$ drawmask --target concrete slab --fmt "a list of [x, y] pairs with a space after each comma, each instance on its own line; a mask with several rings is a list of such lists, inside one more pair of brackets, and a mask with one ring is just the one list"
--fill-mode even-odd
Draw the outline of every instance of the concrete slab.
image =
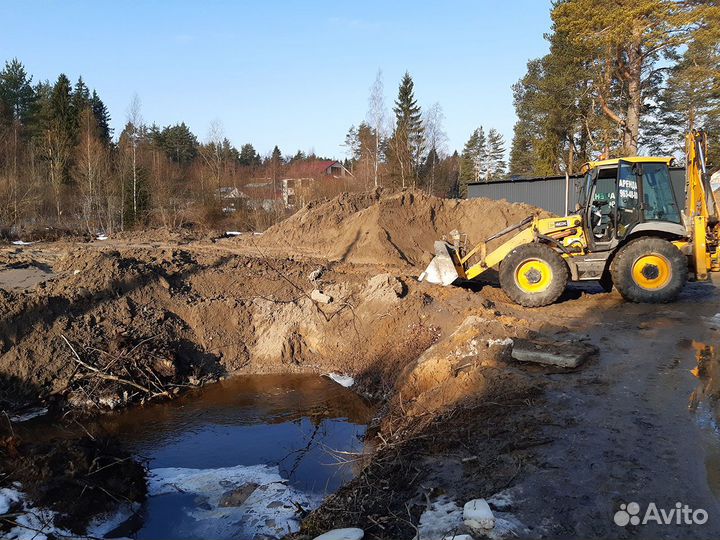
[[536, 338], [531, 340], [521, 339], [516, 339], [513, 344], [512, 357], [519, 361], [530, 362], [567, 368], [576, 368], [598, 351], [597, 346], [577, 341], [559, 341], [546, 338]]

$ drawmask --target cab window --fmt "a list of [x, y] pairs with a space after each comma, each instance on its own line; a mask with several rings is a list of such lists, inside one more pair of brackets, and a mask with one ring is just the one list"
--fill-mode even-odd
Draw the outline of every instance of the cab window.
[[663, 163], [647, 163], [642, 165], [643, 208], [645, 220], [667, 221], [675, 223], [681, 223], [679, 209], [676, 203], [672, 187], [669, 171], [667, 165]]

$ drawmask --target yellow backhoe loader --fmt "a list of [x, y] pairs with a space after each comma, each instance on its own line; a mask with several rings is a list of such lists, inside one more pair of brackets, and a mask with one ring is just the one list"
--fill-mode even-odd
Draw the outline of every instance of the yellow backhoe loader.
[[[449, 240], [435, 241], [435, 257], [419, 279], [445, 286], [465, 280], [474, 280], [491, 268], [498, 270], [501, 287], [514, 302], [527, 307], [543, 306], [555, 302], [565, 289], [568, 281], [597, 280], [608, 291], [614, 285], [625, 299], [636, 302], [662, 303], [675, 300], [691, 273], [695, 280], [707, 280], [709, 272], [720, 271], [720, 256], [718, 249], [720, 230], [717, 202], [710, 185], [706, 164], [707, 138], [703, 131], [693, 131], [686, 136], [686, 180], [684, 193], [674, 193], [669, 170], [674, 158], [656, 157], [631, 157], [591, 162], [583, 166], [584, 178], [576, 213], [564, 217], [547, 218], [530, 217], [467, 249], [465, 235], [453, 230]], [[488, 245], [510, 234], [515, 234], [488, 252]]]

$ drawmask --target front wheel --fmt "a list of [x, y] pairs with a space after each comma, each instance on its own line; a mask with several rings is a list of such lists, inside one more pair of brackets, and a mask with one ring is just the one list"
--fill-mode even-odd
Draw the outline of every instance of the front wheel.
[[532, 243], [522, 245], [511, 251], [502, 262], [499, 271], [500, 284], [502, 288], [514, 302], [526, 307], [538, 307], [547, 305], [556, 301], [565, 289], [569, 277], [568, 266], [558, 253], [545, 244]]
[[622, 247], [613, 260], [611, 267], [612, 278], [615, 286], [624, 298], [633, 302], [652, 303], [665, 303], [675, 300], [687, 281], [688, 273], [688, 266], [686, 257], [671, 243], [664, 239], [649, 237], [644, 237], [632, 241]]

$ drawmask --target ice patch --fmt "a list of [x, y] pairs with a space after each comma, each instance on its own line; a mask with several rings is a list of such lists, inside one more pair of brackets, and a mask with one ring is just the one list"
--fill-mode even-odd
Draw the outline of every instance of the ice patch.
[[[209, 538], [252, 538], [259, 535], [282, 536], [298, 531], [300, 524], [297, 514], [298, 505], [307, 511], [316, 508], [322, 500], [321, 496], [303, 493], [287, 485], [280, 475], [278, 468], [264, 465], [254, 465], [212, 469], [162, 468], [151, 470], [148, 479], [148, 491], [151, 496], [180, 493], [191, 493], [204, 497], [208, 503], [200, 507], [186, 509], [186, 514], [194, 520], [194, 529], [187, 536]], [[225, 494], [241, 488], [248, 483], [258, 484], [258, 488], [239, 506], [221, 506], [221, 500]]]
[[50, 537], [54, 538], [63, 537], [77, 537], [69, 532], [56, 527], [54, 521], [56, 513], [50, 510], [34, 508], [30, 506], [23, 493], [16, 489], [4, 488], [0, 490], [0, 514], [7, 513], [14, 504], [22, 503], [22, 512], [13, 518], [16, 525], [4, 534], [3, 539], [10, 540], [46, 540]]
[[22, 493], [14, 489], [8, 488], [2, 488], [0, 491], [0, 514], [6, 514], [10, 509], [14, 503], [20, 503], [23, 499]]
[[425, 511], [420, 517], [417, 534], [413, 540], [440, 539], [448, 536], [452, 537], [463, 525], [463, 511], [453, 500], [446, 496], [442, 496], [431, 503], [430, 508]]
[[108, 534], [124, 523], [140, 510], [141, 506], [138, 502], [131, 504], [124, 504], [115, 512], [104, 515], [96, 516], [89, 524], [86, 531], [87, 537], [98, 538], [104, 538]]
[[489, 339], [487, 342], [488, 347], [499, 346], [508, 346], [513, 345], [514, 341], [510, 338], [505, 338], [503, 339]]
[[24, 422], [43, 415], [47, 414], [48, 410], [49, 409], [41, 407], [28, 410], [23, 413], [10, 416], [10, 420], [17, 423]]
[[12, 245], [23, 246], [33, 245], [33, 242], [27, 242], [20, 240], [16, 240], [18, 241], [12, 241]]
[[334, 529], [314, 538], [314, 540], [362, 540], [364, 537], [364, 530], [357, 528], [344, 528], [340, 529]]
[[344, 387], [348, 388], [354, 385], [355, 381], [351, 376], [339, 374], [332, 372], [325, 375], [326, 376], [338, 384]]

